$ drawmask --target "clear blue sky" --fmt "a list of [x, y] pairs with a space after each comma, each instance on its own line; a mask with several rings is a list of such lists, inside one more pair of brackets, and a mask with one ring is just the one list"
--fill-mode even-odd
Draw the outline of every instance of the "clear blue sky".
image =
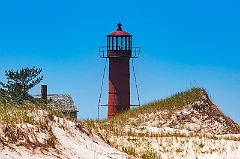
[[[56, 0], [0, 0], [0, 81], [5, 82], [4, 70], [17, 69], [35, 66], [43, 69], [44, 79], [41, 84], [48, 84], [48, 93], [71, 94], [79, 110], [78, 119], [97, 118], [97, 107], [100, 90], [104, 64], [104, 60], [98, 56], [98, 46], [106, 45], [106, 35], [117, 28], [116, 24], [120, 21], [123, 25], [123, 29], [133, 35], [133, 45], [142, 47], [140, 58], [134, 60], [140, 96], [142, 104], [158, 99], [164, 98], [178, 92], [194, 86], [199, 86], [205, 88], [211, 96], [212, 100], [224, 113], [240, 123], [240, 22], [240, 0], [142, 0], [124, 0], [120, 1], [110, 0], [103, 1], [97, 0], [70, 0], [66, 1]], [[102, 104], [107, 104], [107, 77], [104, 84]], [[138, 103], [132, 79], [132, 104]], [[40, 84], [29, 92], [35, 94], [40, 92]], [[106, 117], [106, 108], [101, 108], [100, 113], [101, 118]]]

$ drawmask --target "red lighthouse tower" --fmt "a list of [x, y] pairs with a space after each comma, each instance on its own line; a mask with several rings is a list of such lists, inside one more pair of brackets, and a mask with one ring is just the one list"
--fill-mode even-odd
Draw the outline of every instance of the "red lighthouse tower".
[[111, 32], [107, 37], [107, 46], [105, 47], [101, 47], [100, 50], [100, 56], [103, 58], [109, 58], [109, 73], [108, 96], [108, 118], [109, 118], [123, 111], [130, 109], [130, 77], [129, 62], [130, 58], [135, 58], [139, 57], [140, 49], [140, 47], [132, 47], [132, 35], [131, 35], [125, 31], [122, 30], [122, 24], [118, 23], [118, 27], [116, 31]]

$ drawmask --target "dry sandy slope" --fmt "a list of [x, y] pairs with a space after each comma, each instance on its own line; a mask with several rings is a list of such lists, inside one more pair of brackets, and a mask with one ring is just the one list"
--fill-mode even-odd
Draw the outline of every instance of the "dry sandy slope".
[[[73, 122], [62, 118], [54, 117], [54, 121], [50, 124], [54, 135], [57, 139], [57, 143], [54, 148], [49, 148], [45, 149], [41, 146], [30, 150], [20, 144], [10, 144], [7, 146], [0, 145], [0, 159], [54, 159], [58, 158], [65, 159], [106, 159], [110, 158], [115, 159], [131, 159], [126, 153], [121, 152], [105, 143], [100, 137], [87, 130], [81, 129]], [[207, 138], [189, 137], [178, 137], [174, 136], [170, 137], [154, 137], [138, 138], [138, 140], [133, 140], [129, 143], [129, 136], [118, 136], [117, 138], [112, 135], [109, 139], [119, 143], [123, 146], [128, 147], [136, 147], [136, 143], [140, 149], [153, 149], [161, 154], [161, 158], [167, 159], [170, 158], [179, 158], [190, 159], [195, 158], [202, 159], [206, 159], [210, 158], [215, 159], [239, 159], [240, 155], [240, 141], [226, 140], [223, 139], [215, 140]], [[50, 136], [47, 134], [37, 130], [35, 126], [30, 124], [18, 124], [17, 126], [24, 130], [29, 131], [29, 137], [34, 137], [30, 135], [34, 132], [36, 139], [42, 143]], [[149, 125], [146, 129], [150, 132], [156, 133], [158, 130], [166, 133], [172, 133], [178, 130], [167, 128], [169, 129], [160, 130], [159, 128], [153, 127]], [[234, 135], [239, 139], [240, 135]], [[184, 134], [188, 132], [183, 131]], [[35, 139], [30, 139], [31, 141]]]
[[[56, 144], [56, 149], [52, 148], [45, 149], [40, 147], [33, 149], [35, 150], [30, 150], [22, 146], [18, 146], [15, 144], [10, 144], [9, 146], [5, 146], [1, 145], [0, 155], [0, 159], [39, 159], [37, 158], [52, 159], [58, 158], [65, 159], [75, 159], [79, 158], [84, 159], [106, 159], [110, 158], [115, 159], [121, 159], [128, 158], [127, 154], [123, 153], [112, 147], [107, 144], [97, 136], [93, 134], [88, 135], [82, 132], [77, 128], [75, 123], [64, 119], [55, 117], [55, 122], [51, 123], [53, 134], [57, 138], [58, 144]], [[45, 133], [35, 131], [35, 135], [38, 141], [42, 142], [48, 137]], [[27, 127], [32, 127], [32, 130], [36, 130], [33, 125], [28, 124]], [[22, 125], [17, 125], [20, 126]]]

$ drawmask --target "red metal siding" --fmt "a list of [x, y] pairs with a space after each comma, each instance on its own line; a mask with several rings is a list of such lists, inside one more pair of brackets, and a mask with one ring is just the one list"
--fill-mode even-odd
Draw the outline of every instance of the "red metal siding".
[[119, 58], [111, 57], [113, 58], [109, 58], [109, 84], [108, 103], [108, 118], [109, 118], [123, 111], [130, 109], [130, 84], [129, 59], [131, 57], [117, 57]]

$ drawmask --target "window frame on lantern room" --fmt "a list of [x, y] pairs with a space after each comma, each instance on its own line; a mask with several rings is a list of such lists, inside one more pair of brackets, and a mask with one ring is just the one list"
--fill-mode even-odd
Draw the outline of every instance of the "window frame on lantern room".
[[132, 36], [107, 36], [107, 50], [111, 51], [124, 50], [131, 50], [132, 48]]

